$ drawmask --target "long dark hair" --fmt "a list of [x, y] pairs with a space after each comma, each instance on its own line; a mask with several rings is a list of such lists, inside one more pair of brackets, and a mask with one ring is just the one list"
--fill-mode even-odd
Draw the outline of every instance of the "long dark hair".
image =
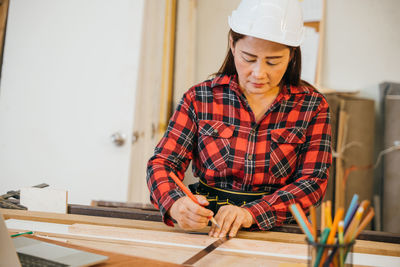
[[[301, 52], [300, 47], [294, 47], [288, 46], [290, 50], [291, 55], [291, 59], [289, 63], [286, 71], [281, 81], [281, 85], [284, 84], [289, 84], [295, 86], [303, 85], [305, 83], [300, 79], [301, 73]], [[228, 47], [228, 51], [224, 61], [218, 72], [212, 75], [233, 75], [237, 74], [237, 72], [234, 61], [234, 57], [230, 48], [228, 44]], [[240, 34], [230, 30], [228, 36], [228, 42], [229, 44], [229, 37], [232, 37], [233, 46], [235, 46], [237, 41], [245, 37], [247, 35]]]

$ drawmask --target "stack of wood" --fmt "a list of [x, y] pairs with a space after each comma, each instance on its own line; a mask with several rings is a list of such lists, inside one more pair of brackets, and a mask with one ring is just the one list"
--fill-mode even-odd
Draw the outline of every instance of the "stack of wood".
[[375, 109], [373, 100], [358, 97], [353, 94], [331, 93], [325, 95], [330, 106], [331, 114], [333, 159], [333, 163], [330, 172], [330, 178], [328, 184], [327, 192], [324, 200], [332, 200], [335, 210], [341, 207], [345, 208], [348, 207], [354, 194], [358, 194], [361, 199], [370, 200], [373, 204], [374, 172], [373, 168], [374, 160], [375, 124]]

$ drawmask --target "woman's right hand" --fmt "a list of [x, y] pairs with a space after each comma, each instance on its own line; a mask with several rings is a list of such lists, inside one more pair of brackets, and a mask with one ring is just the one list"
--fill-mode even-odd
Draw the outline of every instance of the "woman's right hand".
[[192, 230], [201, 229], [207, 226], [209, 219], [214, 215], [212, 211], [205, 208], [203, 206], [209, 206], [209, 203], [204, 196], [199, 195], [195, 195], [199, 202], [202, 206], [201, 206], [196, 203], [188, 197], [186, 196], [179, 199], [173, 204], [169, 210], [169, 214], [172, 218], [176, 220], [179, 226], [183, 229], [188, 230]]

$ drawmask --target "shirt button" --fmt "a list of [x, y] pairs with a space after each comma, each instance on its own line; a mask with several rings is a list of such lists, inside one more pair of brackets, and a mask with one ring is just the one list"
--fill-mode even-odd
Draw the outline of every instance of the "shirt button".
[[218, 135], [218, 130], [216, 129], [214, 129], [213, 132], [214, 135]]
[[252, 160], [253, 159], [253, 155], [248, 155], [247, 159], [248, 157], [248, 160]]

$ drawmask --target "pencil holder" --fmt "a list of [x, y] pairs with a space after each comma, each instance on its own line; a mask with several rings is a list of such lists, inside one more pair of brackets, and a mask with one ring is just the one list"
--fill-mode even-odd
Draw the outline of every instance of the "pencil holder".
[[321, 267], [340, 266], [338, 267], [347, 266], [353, 266], [352, 252], [355, 241], [345, 244], [339, 244], [337, 243], [330, 245], [313, 242], [307, 239], [308, 247], [308, 266], [316, 267], [323, 266]]

